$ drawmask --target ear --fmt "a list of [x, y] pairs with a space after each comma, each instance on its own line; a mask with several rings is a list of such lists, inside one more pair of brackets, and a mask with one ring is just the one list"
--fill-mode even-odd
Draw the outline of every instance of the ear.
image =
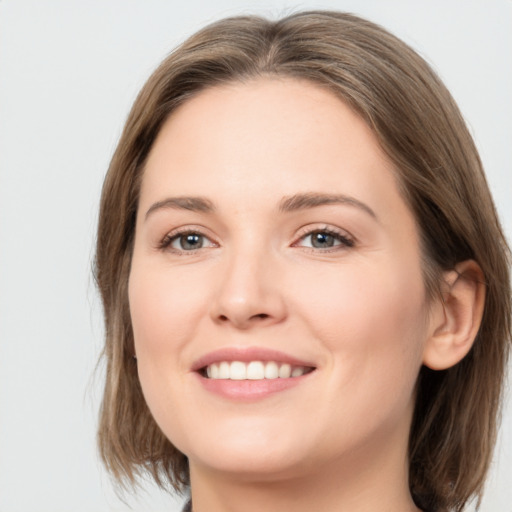
[[423, 364], [434, 370], [442, 370], [452, 367], [464, 358], [471, 349], [481, 323], [485, 301], [485, 286], [483, 273], [479, 265], [474, 260], [467, 260], [456, 265], [455, 269], [444, 273], [442, 287], [442, 296], [432, 311], [430, 335], [425, 344], [423, 355]]

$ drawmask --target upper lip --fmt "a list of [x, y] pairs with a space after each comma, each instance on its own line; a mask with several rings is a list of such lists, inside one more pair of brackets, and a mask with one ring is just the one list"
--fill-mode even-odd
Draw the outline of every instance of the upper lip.
[[316, 367], [309, 361], [303, 360], [280, 351], [261, 347], [230, 347], [216, 350], [202, 356], [195, 361], [192, 366], [192, 371], [197, 371], [214, 363], [225, 361], [237, 361], [246, 362], [257, 361], [268, 362], [272, 361], [280, 363], [287, 363], [293, 366]]

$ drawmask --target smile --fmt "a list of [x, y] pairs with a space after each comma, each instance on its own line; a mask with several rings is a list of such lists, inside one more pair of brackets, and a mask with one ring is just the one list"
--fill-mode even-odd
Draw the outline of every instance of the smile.
[[201, 370], [202, 375], [210, 379], [219, 380], [264, 380], [296, 378], [313, 371], [313, 367], [293, 365], [286, 363], [281, 363], [273, 361], [251, 361], [247, 362], [237, 361], [220, 361], [222, 362], [212, 363]]
[[317, 372], [317, 364], [311, 360], [303, 359], [284, 352], [263, 347], [227, 347], [206, 354], [195, 361], [191, 368], [192, 372], [198, 379], [198, 383], [208, 392], [228, 400], [247, 402], [252, 402], [266, 398], [296, 387], [309, 381]]

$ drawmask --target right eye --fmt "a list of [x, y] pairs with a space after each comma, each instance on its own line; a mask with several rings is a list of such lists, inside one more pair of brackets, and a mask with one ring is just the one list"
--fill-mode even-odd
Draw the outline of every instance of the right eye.
[[170, 249], [176, 252], [190, 252], [204, 248], [210, 247], [214, 247], [215, 245], [211, 240], [201, 233], [194, 231], [187, 231], [174, 234], [169, 234], [163, 239], [160, 247], [163, 249]]

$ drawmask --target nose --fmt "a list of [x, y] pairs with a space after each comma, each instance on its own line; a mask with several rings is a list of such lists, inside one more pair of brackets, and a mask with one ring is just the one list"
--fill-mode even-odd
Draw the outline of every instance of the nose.
[[230, 325], [241, 330], [245, 330], [260, 326], [265, 326], [279, 323], [283, 321], [287, 314], [280, 272], [270, 254], [263, 252], [246, 251], [242, 253], [234, 254], [223, 262], [224, 267], [220, 272], [218, 278], [218, 287], [211, 303], [210, 315], [213, 321], [218, 324]]

